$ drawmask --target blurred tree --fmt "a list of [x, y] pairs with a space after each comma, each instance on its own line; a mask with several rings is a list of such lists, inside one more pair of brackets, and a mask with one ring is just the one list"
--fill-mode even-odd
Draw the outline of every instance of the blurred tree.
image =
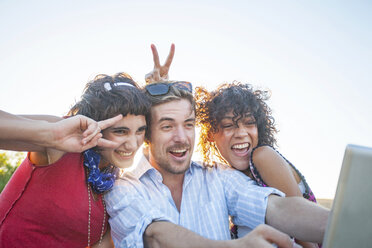
[[1, 151], [0, 149], [0, 192], [1, 192], [16, 169], [20, 164], [24, 158], [25, 157], [25, 153], [21, 152], [9, 152]]

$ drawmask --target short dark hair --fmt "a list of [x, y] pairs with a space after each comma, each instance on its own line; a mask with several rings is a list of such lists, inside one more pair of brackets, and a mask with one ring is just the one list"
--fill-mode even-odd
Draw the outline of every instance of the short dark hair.
[[270, 97], [270, 91], [254, 90], [250, 84], [244, 84], [237, 82], [221, 84], [216, 90], [209, 92], [204, 88], [200, 87], [196, 88], [196, 103], [197, 109], [196, 113], [197, 119], [197, 123], [200, 127], [199, 149], [201, 150], [205, 162], [211, 164], [214, 156], [222, 162], [228, 163], [219, 153], [215, 143], [209, 139], [209, 134], [218, 132], [220, 123], [223, 117], [232, 110], [234, 116], [233, 121], [237, 122], [248, 113], [252, 114], [255, 118], [258, 131], [258, 145], [265, 145], [276, 146], [276, 140], [274, 135], [277, 131], [275, 124], [275, 119], [271, 116], [272, 112], [266, 102]]
[[[147, 116], [150, 109], [150, 103], [148, 98], [128, 74], [122, 72], [111, 76], [104, 74], [99, 74], [91, 81], [86, 84], [85, 88], [80, 100], [69, 111], [68, 115], [76, 115], [78, 114], [83, 115], [98, 121], [113, 117], [119, 114], [125, 116], [129, 114], [136, 115], [142, 115]], [[119, 82], [123, 82], [120, 84], [116, 84]]]

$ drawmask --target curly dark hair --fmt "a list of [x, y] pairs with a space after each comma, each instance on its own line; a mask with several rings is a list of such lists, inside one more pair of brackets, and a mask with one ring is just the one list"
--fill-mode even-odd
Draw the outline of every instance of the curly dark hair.
[[198, 87], [195, 94], [197, 123], [200, 128], [200, 134], [198, 148], [201, 152], [205, 163], [210, 164], [214, 164], [215, 157], [219, 162], [228, 163], [220, 154], [214, 141], [209, 138], [211, 133], [218, 132], [220, 123], [224, 116], [232, 110], [234, 115], [233, 121], [237, 123], [241, 117], [249, 113], [254, 116], [258, 130], [258, 146], [265, 145], [276, 146], [276, 140], [274, 136], [277, 131], [275, 124], [275, 120], [271, 115], [272, 111], [268, 106], [265, 101], [270, 98], [270, 91], [254, 90], [250, 84], [244, 84], [237, 82], [221, 84], [216, 90], [210, 92], [202, 87]]
[[[143, 90], [138, 87], [138, 86], [128, 74], [122, 72], [111, 76], [104, 74], [99, 74], [91, 81], [86, 84], [85, 88], [80, 100], [71, 108], [68, 114], [69, 116], [81, 114], [90, 118], [96, 121], [99, 121], [113, 117], [119, 114], [125, 116], [129, 114], [136, 115], [142, 115], [147, 116], [150, 109], [150, 102]], [[135, 87], [121, 84], [115, 84], [119, 82], [126, 83]]]

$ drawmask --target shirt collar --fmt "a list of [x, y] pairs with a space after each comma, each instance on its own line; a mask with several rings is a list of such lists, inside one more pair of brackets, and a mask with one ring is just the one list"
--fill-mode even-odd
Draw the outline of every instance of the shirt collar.
[[[132, 172], [134, 176], [138, 179], [139, 179], [145, 174], [149, 171], [154, 171], [155, 173], [160, 175], [160, 173], [154, 168], [152, 166], [149, 162], [146, 156], [142, 154], [141, 158], [138, 163], [136, 167]], [[202, 163], [197, 163], [193, 161], [191, 161], [191, 163], [190, 167], [186, 172], [186, 174], [189, 173], [193, 174], [194, 168], [195, 167], [204, 167], [200, 164]]]
[[148, 171], [149, 171], [153, 170], [156, 171], [156, 169], [152, 167], [152, 166], [149, 162], [147, 158], [143, 155], [142, 154], [141, 158], [138, 163], [136, 167], [132, 172], [138, 180], [139, 179]]

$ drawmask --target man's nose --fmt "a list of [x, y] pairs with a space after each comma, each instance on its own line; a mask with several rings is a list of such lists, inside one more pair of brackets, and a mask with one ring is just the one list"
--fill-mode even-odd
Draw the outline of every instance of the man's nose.
[[178, 142], [182, 142], [182, 143], [186, 141], [187, 139], [186, 130], [182, 127], [178, 127], [175, 131], [174, 137], [174, 141]]

